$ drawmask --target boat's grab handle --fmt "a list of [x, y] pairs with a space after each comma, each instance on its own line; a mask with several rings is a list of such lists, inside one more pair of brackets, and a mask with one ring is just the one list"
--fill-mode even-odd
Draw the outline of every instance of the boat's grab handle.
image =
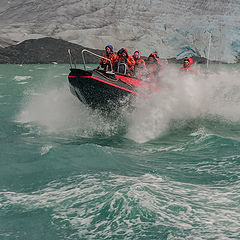
[[[73, 61], [71, 51], [72, 50], [68, 49], [69, 58], [70, 62], [70, 66], [72, 70], [72, 66], [73, 62], [72, 59]], [[76, 63], [74, 63], [75, 67], [76, 70]]]
[[102, 58], [105, 59], [105, 60], [110, 62], [110, 66], [111, 66], [110, 72], [114, 71], [113, 70], [112, 64], [110, 59], [104, 57], [90, 51], [86, 49], [83, 49], [82, 52], [81, 51], [84, 67], [85, 71], [86, 69], [86, 64], [84, 56], [84, 52], [87, 52], [93, 55], [102, 59]]
[[[110, 69], [111, 67], [110, 71], [106, 71], [110, 74], [111, 73], [113, 73], [113, 67], [110, 59], [104, 57], [90, 51], [86, 49], [83, 49], [81, 53], [84, 67], [85, 70], [87, 70], [86, 68], [86, 64], [84, 56], [84, 52], [90, 53], [91, 54], [102, 59], [102, 58], [105, 59], [105, 60], [110, 62]], [[68, 49], [69, 58], [70, 62], [70, 66], [72, 69], [73, 61], [72, 54], [70, 49]], [[76, 67], [76, 63], [74, 63], [75, 69]]]

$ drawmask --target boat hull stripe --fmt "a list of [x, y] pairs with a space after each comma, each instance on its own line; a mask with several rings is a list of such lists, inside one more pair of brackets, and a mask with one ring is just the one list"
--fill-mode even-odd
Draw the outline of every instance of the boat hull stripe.
[[138, 93], [136, 92], [125, 88], [114, 84], [103, 80], [92, 76], [80, 76], [80, 78], [87, 78], [85, 79], [89, 78], [102, 82], [115, 87], [119, 88], [124, 90], [138, 95]]

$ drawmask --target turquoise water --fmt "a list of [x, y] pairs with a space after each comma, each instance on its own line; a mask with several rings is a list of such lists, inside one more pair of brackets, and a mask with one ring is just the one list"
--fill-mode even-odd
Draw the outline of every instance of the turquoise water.
[[239, 65], [215, 66], [207, 73], [202, 69], [198, 75], [180, 75], [174, 65], [160, 76], [161, 90], [146, 100], [137, 99], [136, 108], [131, 114], [124, 109], [116, 119], [105, 117], [97, 111], [93, 111], [85, 107], [70, 93], [67, 80], [68, 65], [0, 65], [0, 116], [1, 120], [0, 133], [0, 239], [177, 239], [240, 239], [240, 92]]

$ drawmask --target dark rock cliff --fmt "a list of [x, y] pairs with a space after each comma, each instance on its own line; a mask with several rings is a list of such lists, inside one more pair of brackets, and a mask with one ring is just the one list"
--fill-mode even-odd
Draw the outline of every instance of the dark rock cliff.
[[[74, 62], [78, 63], [82, 63], [81, 51], [85, 48], [83, 46], [71, 43], [63, 40], [46, 37], [47, 38], [36, 39], [32, 39], [24, 41], [16, 45], [14, 45], [4, 48], [0, 48], [0, 63], [19, 64], [24, 64], [49, 63], [56, 62], [60, 64], [63, 63], [69, 63], [68, 49], [71, 49], [72, 54]], [[100, 59], [88, 54], [87, 53], [85, 59], [87, 63], [98, 63]], [[91, 51], [97, 54], [103, 55], [105, 51], [101, 50], [92, 49], [86, 48]]]

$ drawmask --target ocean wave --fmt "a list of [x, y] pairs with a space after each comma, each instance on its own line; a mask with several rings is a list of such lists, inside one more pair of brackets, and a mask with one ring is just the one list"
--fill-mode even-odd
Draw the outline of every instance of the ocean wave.
[[[238, 104], [238, 81], [235, 72], [216, 72], [209, 75], [192, 76], [180, 77], [172, 71], [161, 77], [162, 89], [143, 101], [137, 98], [135, 111], [124, 112], [115, 118], [108, 118], [100, 112], [89, 109], [72, 96], [66, 83], [67, 79], [63, 80], [51, 78], [51, 83], [42, 77], [30, 87], [19, 87], [16, 83], [12, 82], [18, 92], [12, 96], [12, 88], [2, 93], [7, 93], [8, 97], [3, 99], [8, 105], [3, 107], [1, 136], [2, 146], [0, 203], [1, 213], [1, 230], [0, 237], [25, 239], [37, 235], [44, 239], [54, 239], [59, 237], [65, 239], [227, 239], [238, 239], [239, 231], [239, 201], [240, 183], [239, 179], [240, 141], [239, 134], [240, 130]], [[19, 110], [14, 122], [12, 117]]]
[[165, 238], [175, 239], [173, 238], [196, 239], [201, 237], [212, 238], [222, 238], [229, 239], [237, 236], [239, 227], [238, 194], [239, 189], [236, 189], [236, 185], [232, 186], [214, 186], [200, 185], [177, 182], [171, 180], [157, 175], [147, 174], [137, 177], [129, 177], [118, 175], [105, 173], [92, 175], [90, 174], [77, 176], [65, 179], [63, 182], [51, 182], [44, 188], [40, 190], [29, 194], [12, 192], [1, 192], [0, 196], [3, 212], [6, 214], [11, 213], [11, 216], [15, 211], [28, 212], [43, 208], [51, 214], [51, 218], [52, 224], [59, 228], [64, 228], [66, 232], [71, 232], [71, 236], [83, 238], [91, 237], [93, 239], [106, 238], [118, 237], [141, 238], [145, 236], [152, 239], [157, 239], [165, 233]]

